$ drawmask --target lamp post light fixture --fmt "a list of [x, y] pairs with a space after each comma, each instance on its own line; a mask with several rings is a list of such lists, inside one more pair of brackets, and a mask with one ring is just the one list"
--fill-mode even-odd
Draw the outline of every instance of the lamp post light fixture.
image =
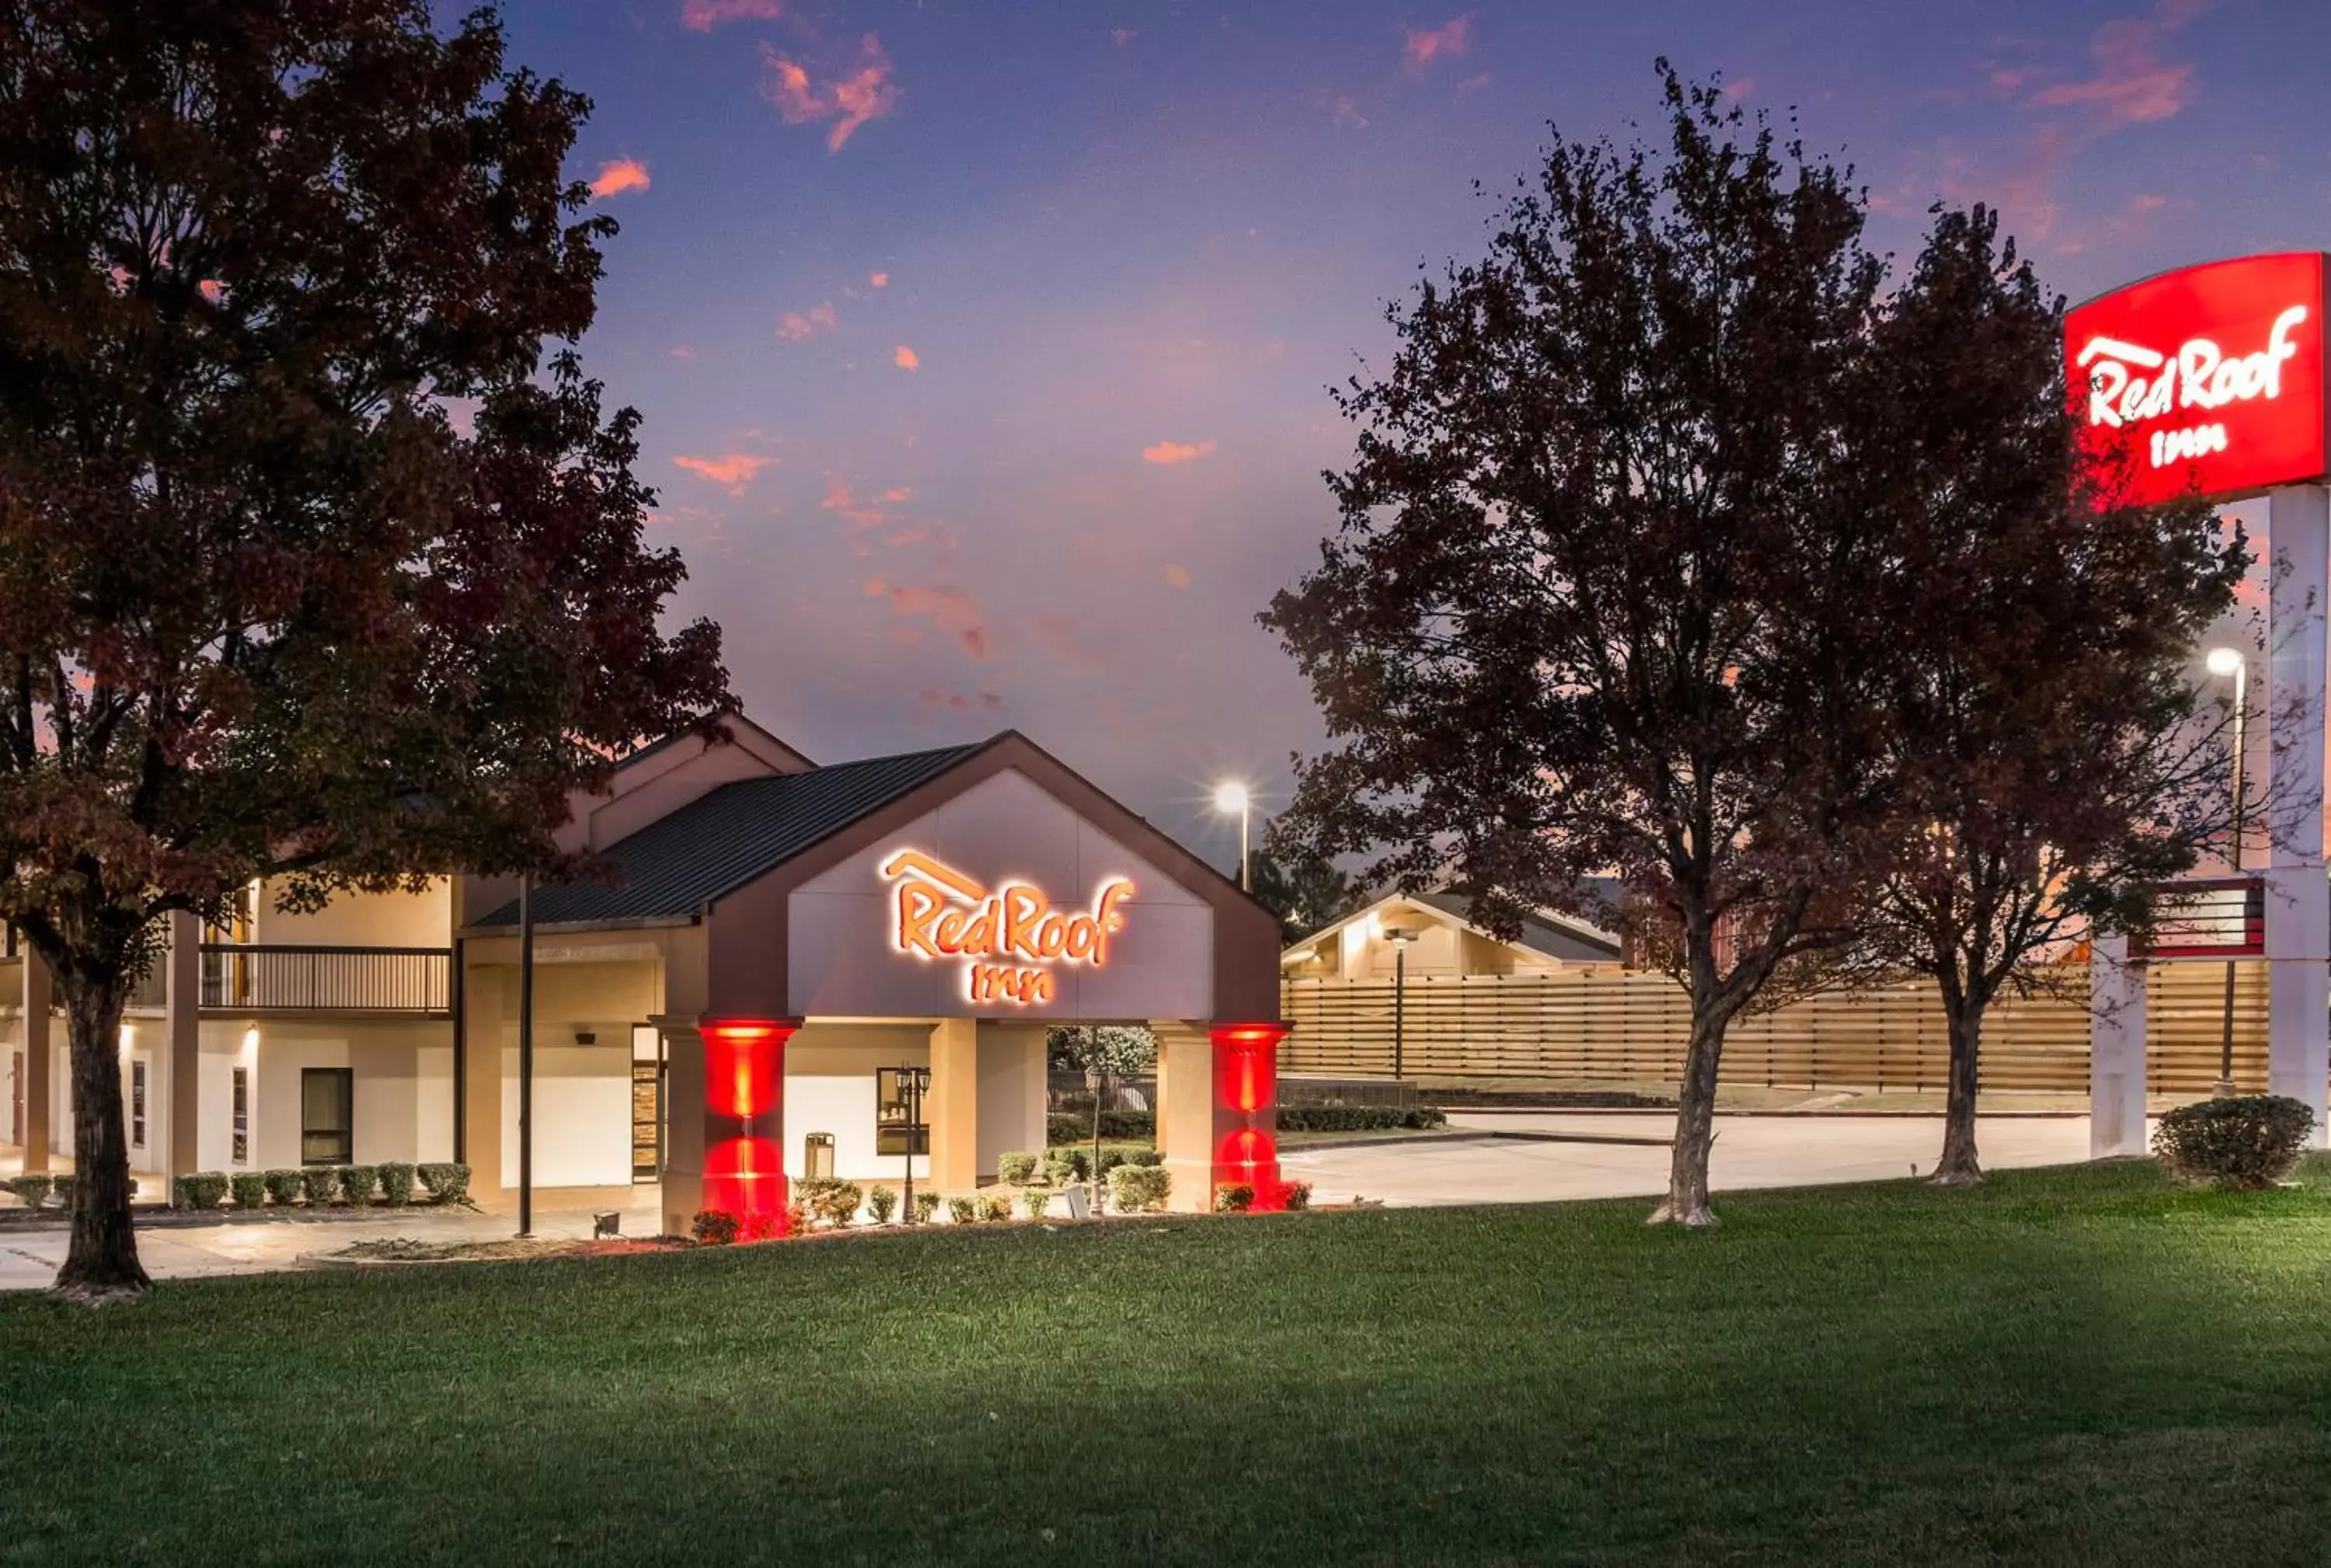
[[1240, 822], [1239, 885], [1242, 890], [1251, 891], [1251, 878], [1250, 833], [1251, 797], [1246, 786], [1239, 782], [1224, 782], [1217, 786], [1213, 797], [1214, 809], [1225, 814], [1236, 814]]
[[[2213, 677], [2232, 679], [2232, 734], [2231, 825], [2228, 856], [2230, 870], [2239, 872], [2242, 866], [2244, 821], [2247, 658], [2241, 650], [2228, 645], [2211, 649], [2205, 662]], [[2215, 1091], [2222, 1098], [2233, 1096], [2232, 1036], [2236, 963], [2229, 958], [2225, 965], [2222, 1016], [2222, 1049], [2221, 1075]]]
[[1403, 1079], [1404, 1064], [1404, 974], [1406, 948], [1418, 934], [1415, 930], [1403, 927], [1386, 927], [1384, 931], [1384, 939], [1394, 946], [1395, 954], [1394, 1030], [1393, 1075], [1395, 1080]]
[[915, 1223], [913, 1163], [917, 1153], [918, 1129], [922, 1124], [921, 1105], [931, 1070], [926, 1066], [903, 1065], [894, 1070], [899, 1092], [904, 1104], [906, 1122], [902, 1142], [904, 1155], [903, 1205], [900, 1217], [903, 1224]]
[[1093, 1150], [1090, 1174], [1090, 1199], [1088, 1213], [1094, 1216], [1099, 1215], [1101, 1202], [1100, 1158], [1101, 1149], [1101, 1104], [1105, 1073], [1097, 1062], [1086, 1068], [1085, 1079], [1093, 1098]]

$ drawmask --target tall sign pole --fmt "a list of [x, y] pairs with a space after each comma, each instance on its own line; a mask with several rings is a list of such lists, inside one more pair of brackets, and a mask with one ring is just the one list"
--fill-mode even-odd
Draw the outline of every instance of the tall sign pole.
[[[2264, 951], [2269, 968], [2269, 1080], [2273, 1092], [2303, 1101], [2314, 1111], [2317, 1146], [2331, 1143], [2331, 881], [2325, 860], [2326, 596], [2331, 578], [2331, 402], [2326, 394], [2326, 257], [2318, 252], [2254, 256], [2180, 269], [2104, 294], [2066, 315], [2067, 390], [2086, 440], [2118, 465], [2119, 503], [2149, 504], [2195, 497], [2215, 501], [2267, 497], [2269, 552], [2267, 669], [2270, 753], [2268, 863], [2264, 874]], [[2092, 1151], [2100, 1155], [2143, 1152], [2144, 1041], [2141, 982], [2092, 984]], [[2107, 991], [2125, 1017], [2108, 1020]]]
[[[519, 1003], [519, 1234], [523, 1238], [532, 1234], [532, 1188], [534, 1044], [534, 919], [531, 902], [531, 875], [522, 878], [519, 895], [520, 981]], [[500, 1071], [498, 1060], [491, 1070]]]

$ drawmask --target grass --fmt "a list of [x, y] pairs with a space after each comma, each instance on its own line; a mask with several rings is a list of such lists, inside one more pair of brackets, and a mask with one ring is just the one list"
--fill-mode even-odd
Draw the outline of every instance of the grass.
[[1192, 1219], [1048, 1230], [1026, 1225], [614, 1259], [319, 1273], [166, 1284], [138, 1307], [90, 1315], [32, 1297], [0, 1300], [0, 1563], [2321, 1563], [2331, 1477], [2331, 1186], [2241, 1196], [2174, 1191], [2146, 1164], [2008, 1174], [1973, 1193], [1890, 1184], [1727, 1198], [1714, 1234], [1646, 1230], [1643, 1202]]

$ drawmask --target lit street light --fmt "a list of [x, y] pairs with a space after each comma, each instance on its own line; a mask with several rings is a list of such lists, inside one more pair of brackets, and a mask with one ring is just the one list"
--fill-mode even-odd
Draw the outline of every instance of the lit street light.
[[1240, 822], [1239, 886], [1244, 890], [1251, 890], [1249, 845], [1251, 798], [1245, 785], [1236, 782], [1225, 782], [1217, 786], [1213, 797], [1214, 809], [1223, 813], [1238, 815]]
[[[2212, 676], [2232, 679], [2232, 780], [2231, 817], [2228, 857], [2231, 870], [2242, 870], [2247, 658], [2240, 649], [2222, 645], [2210, 651], [2205, 660]], [[2230, 958], [2225, 966], [2222, 1022], [2222, 1063], [2217, 1092], [2222, 1098], [2234, 1094], [2232, 1065], [2232, 1029], [2236, 965]]]

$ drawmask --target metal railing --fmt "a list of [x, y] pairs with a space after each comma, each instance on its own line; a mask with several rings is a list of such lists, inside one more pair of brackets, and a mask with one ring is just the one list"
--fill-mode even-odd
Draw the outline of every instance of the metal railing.
[[449, 948], [423, 948], [205, 944], [200, 946], [201, 1006], [210, 1009], [246, 1011], [338, 1011], [379, 1012], [445, 1013], [451, 1007], [452, 953]]

